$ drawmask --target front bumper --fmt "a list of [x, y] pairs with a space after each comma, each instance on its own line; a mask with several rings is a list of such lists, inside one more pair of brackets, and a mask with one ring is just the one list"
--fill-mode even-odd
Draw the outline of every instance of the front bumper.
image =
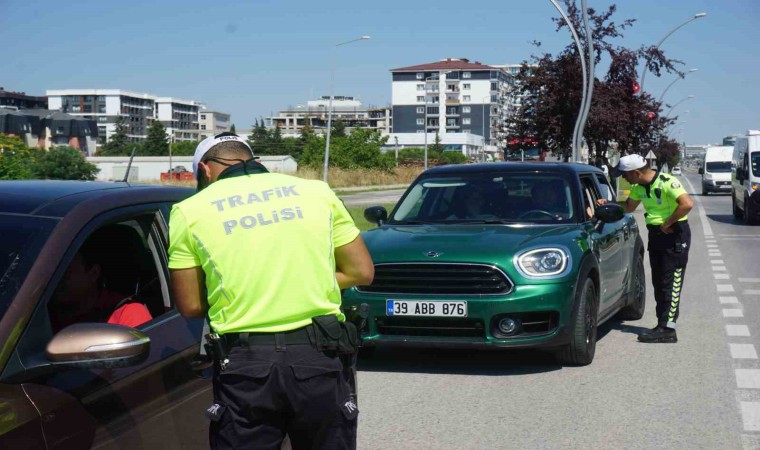
[[[490, 348], [555, 347], [568, 343], [570, 339], [569, 325], [575, 287], [573, 283], [557, 283], [536, 285], [518, 285], [510, 294], [503, 296], [444, 296], [414, 296], [359, 293], [354, 290], [347, 291], [342, 303], [345, 309], [364, 303], [369, 304], [370, 312], [366, 327], [362, 330], [363, 346], [473, 348]], [[466, 318], [403, 316], [388, 316], [386, 312], [386, 301], [391, 299], [398, 300], [467, 300], [468, 313]], [[502, 334], [496, 325], [502, 317], [510, 317], [519, 322], [518, 332], [509, 336]]]
[[731, 181], [725, 181], [703, 180], [702, 182], [703, 190], [711, 192], [723, 192], [730, 193], [732, 188]]

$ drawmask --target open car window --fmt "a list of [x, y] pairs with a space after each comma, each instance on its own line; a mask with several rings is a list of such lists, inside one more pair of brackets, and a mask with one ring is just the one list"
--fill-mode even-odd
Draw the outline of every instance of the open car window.
[[534, 223], [539, 224], [562, 223], [576, 220], [572, 189], [567, 180], [560, 174], [528, 172], [515, 173], [505, 172], [501, 173], [429, 177], [419, 180], [409, 188], [406, 195], [394, 211], [390, 219], [389, 224], [412, 224], [511, 223]]

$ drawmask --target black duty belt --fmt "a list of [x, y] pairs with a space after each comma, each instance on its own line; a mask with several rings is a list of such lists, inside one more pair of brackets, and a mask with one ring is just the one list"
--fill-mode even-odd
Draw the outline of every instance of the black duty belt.
[[274, 345], [277, 343], [288, 345], [312, 344], [308, 330], [312, 326], [309, 325], [295, 330], [281, 332], [261, 333], [246, 332], [234, 333], [226, 333], [221, 336], [224, 343], [227, 348], [238, 346], [263, 345]]

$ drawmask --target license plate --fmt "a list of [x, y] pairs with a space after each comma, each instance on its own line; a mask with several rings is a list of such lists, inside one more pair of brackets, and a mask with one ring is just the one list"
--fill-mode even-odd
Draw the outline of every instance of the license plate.
[[725, 189], [730, 189], [731, 187], [731, 185], [727, 184], [723, 185], [721, 185], [720, 188]]
[[430, 301], [408, 300], [387, 300], [386, 309], [388, 316], [416, 316], [439, 317], [467, 317], [467, 301]]

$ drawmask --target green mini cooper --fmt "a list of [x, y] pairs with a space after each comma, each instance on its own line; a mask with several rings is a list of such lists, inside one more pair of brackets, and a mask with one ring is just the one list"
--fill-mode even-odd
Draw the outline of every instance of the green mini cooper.
[[597, 325], [613, 317], [632, 320], [643, 317], [645, 304], [644, 250], [635, 219], [614, 202], [597, 207], [596, 199], [613, 200], [613, 190], [602, 171], [589, 165], [565, 163], [498, 163], [438, 167], [425, 171], [411, 184], [389, 216], [383, 207], [366, 208], [364, 217], [380, 226], [362, 234], [376, 267], [373, 284], [344, 290], [343, 308], [357, 310], [361, 304], [369, 305], [369, 317], [362, 331], [364, 346], [369, 348], [382, 345], [439, 347], [539, 347], [556, 349], [562, 363], [577, 365], [591, 364], [595, 353]]

